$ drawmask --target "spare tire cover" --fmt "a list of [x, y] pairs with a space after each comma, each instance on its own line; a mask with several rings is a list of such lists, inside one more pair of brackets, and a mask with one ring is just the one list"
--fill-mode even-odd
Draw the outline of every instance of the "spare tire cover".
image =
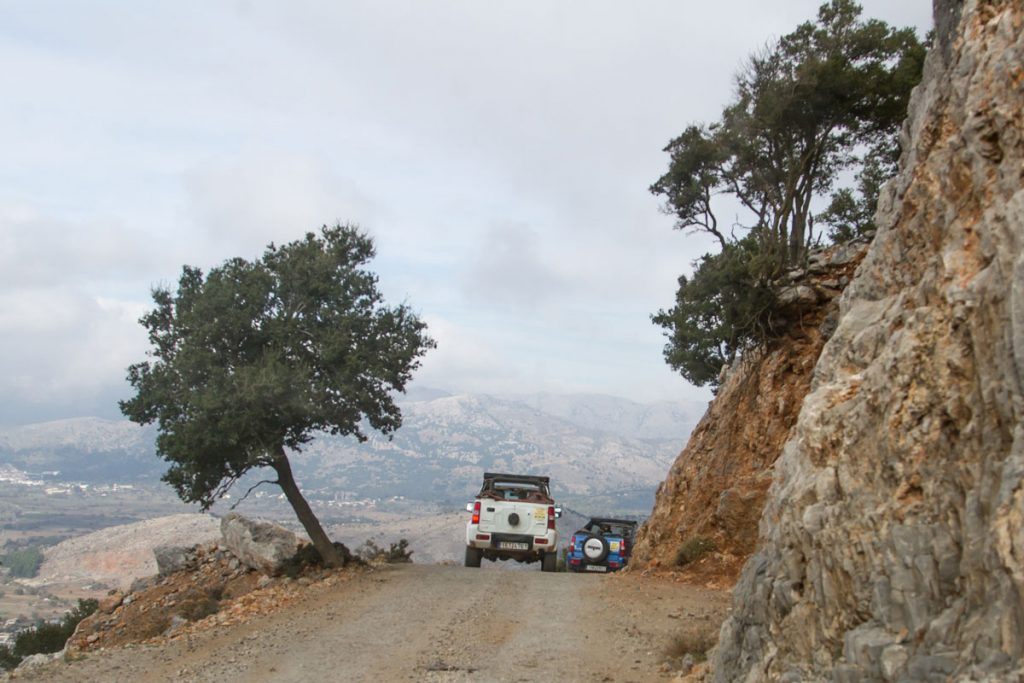
[[583, 552], [588, 561], [594, 562], [598, 562], [602, 560], [607, 556], [609, 547], [606, 539], [601, 536], [591, 535], [585, 541], [583, 545]]

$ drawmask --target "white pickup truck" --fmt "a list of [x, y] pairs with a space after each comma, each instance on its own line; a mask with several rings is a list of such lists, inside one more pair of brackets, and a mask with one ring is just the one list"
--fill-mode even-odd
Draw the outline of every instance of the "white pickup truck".
[[561, 511], [550, 496], [549, 477], [490, 473], [484, 473], [482, 487], [475, 500], [466, 507], [472, 514], [471, 521], [467, 524], [465, 562], [465, 567], [480, 567], [483, 557], [491, 561], [513, 559], [522, 562], [541, 561], [542, 572], [556, 571], [558, 539], [555, 520]]

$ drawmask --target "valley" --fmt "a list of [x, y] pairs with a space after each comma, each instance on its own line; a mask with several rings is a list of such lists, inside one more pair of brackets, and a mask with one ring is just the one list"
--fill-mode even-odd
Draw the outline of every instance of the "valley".
[[[311, 506], [330, 536], [355, 550], [369, 539], [381, 546], [407, 538], [417, 564], [462, 564], [465, 503], [472, 498], [484, 470], [543, 472], [551, 476], [556, 500], [567, 510], [558, 528], [570, 534], [592, 514], [613, 514], [641, 518], [650, 512], [658, 483], [703, 409], [703, 404], [638, 404], [613, 397], [538, 395], [517, 397], [453, 396], [434, 391], [402, 403], [405, 423], [392, 440], [372, 437], [365, 445], [325, 436], [293, 458], [297, 478]], [[101, 597], [110, 588], [127, 585], [139, 572], [155, 572], [151, 549], [154, 544], [146, 520], [167, 520], [162, 535], [186, 546], [196, 542], [188, 524], [171, 522], [200, 512], [199, 505], [183, 503], [160, 478], [167, 465], [153, 453], [154, 430], [119, 421], [81, 418], [0, 429], [0, 553], [38, 547], [44, 560], [37, 578], [0, 577], [0, 635], [64, 613], [81, 597]], [[276, 486], [256, 483], [269, 477], [257, 471], [241, 481], [208, 512], [218, 518], [233, 509], [247, 516], [269, 519], [302, 533], [293, 511]], [[63, 550], [74, 538], [96, 543], [96, 557], [88, 557], [76, 544], [70, 556]], [[79, 572], [70, 566], [103, 566], [101, 572]], [[117, 528], [126, 530], [109, 548]], [[128, 562], [126, 552], [141, 555]]]

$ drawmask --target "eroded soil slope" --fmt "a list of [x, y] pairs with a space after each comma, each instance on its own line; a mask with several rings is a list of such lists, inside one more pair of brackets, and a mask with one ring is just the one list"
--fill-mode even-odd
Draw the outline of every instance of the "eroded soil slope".
[[[864, 256], [865, 246], [857, 244], [818, 253], [806, 272], [797, 275], [790, 291], [792, 302], [787, 311], [790, 322], [786, 333], [766, 350], [749, 354], [730, 372], [658, 491], [654, 511], [639, 533], [631, 570], [673, 570], [693, 579], [720, 586], [730, 585], [755, 549], [759, 521], [772, 476], [771, 469], [791, 431], [811, 383], [813, 371], [824, 344], [835, 325], [837, 311], [836, 300]], [[699, 559], [681, 567], [677, 555], [688, 542], [714, 548]]]

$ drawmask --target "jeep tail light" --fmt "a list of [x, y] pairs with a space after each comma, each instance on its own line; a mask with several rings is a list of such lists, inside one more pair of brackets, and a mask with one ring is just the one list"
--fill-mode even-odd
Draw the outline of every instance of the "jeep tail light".
[[571, 537], [570, 550], [575, 550], [576, 546], [576, 536], [574, 535]]
[[481, 502], [477, 500], [474, 505], [472, 517], [471, 522], [473, 524], [479, 524], [480, 520]]
[[627, 542], [625, 538], [623, 538], [620, 542], [620, 555], [624, 557], [626, 555], [627, 551]]
[[555, 530], [555, 511], [554, 506], [549, 506], [547, 510], [547, 528], [551, 530]]

